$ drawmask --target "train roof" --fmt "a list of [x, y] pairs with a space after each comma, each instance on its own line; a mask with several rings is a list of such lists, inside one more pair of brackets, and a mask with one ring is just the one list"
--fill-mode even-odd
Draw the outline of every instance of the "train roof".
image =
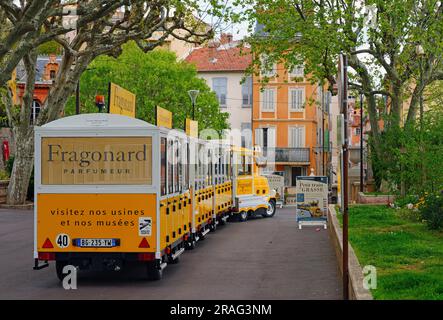
[[122, 128], [132, 128], [153, 129], [157, 128], [157, 127], [145, 121], [138, 119], [126, 116], [114, 114], [102, 113], [91, 113], [89, 114], [84, 114], [71, 116], [62, 118], [48, 123], [42, 126], [42, 128], [49, 129], [56, 129], [83, 128], [99, 127]]

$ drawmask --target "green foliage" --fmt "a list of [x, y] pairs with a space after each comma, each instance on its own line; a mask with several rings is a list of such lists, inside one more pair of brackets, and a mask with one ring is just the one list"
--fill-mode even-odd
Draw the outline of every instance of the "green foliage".
[[398, 208], [396, 213], [401, 219], [413, 222], [422, 222], [423, 220], [420, 211], [415, 208], [413, 209], [409, 209], [405, 207], [403, 208]]
[[443, 192], [439, 193], [433, 193], [429, 194], [424, 197], [424, 203], [420, 205], [420, 212], [423, 218], [426, 222], [430, 230], [438, 230], [443, 229]]
[[[375, 266], [377, 271], [377, 289], [371, 290], [375, 299], [432, 299], [439, 300], [443, 299], [443, 269], [441, 265], [443, 257], [443, 233], [436, 231], [428, 230], [425, 224], [407, 219], [397, 210], [382, 206], [358, 205], [360, 206], [350, 206], [349, 213], [349, 235], [352, 246], [362, 266], [369, 265]], [[343, 216], [339, 215], [340, 221]]]
[[62, 54], [63, 49], [62, 46], [53, 40], [52, 41], [46, 42], [40, 45], [37, 49], [37, 53], [40, 55], [47, 55], [54, 54], [58, 55]]
[[[195, 119], [199, 121], [199, 129], [211, 128], [220, 132], [228, 127], [227, 122], [228, 114], [220, 111], [218, 101], [214, 93], [209, 88], [204, 80], [198, 77], [194, 66], [182, 61], [177, 61], [174, 53], [159, 49], [145, 54], [133, 43], [124, 44], [122, 54], [116, 59], [106, 56], [99, 56], [82, 75], [80, 84], [81, 102], [81, 113], [88, 113], [97, 112], [94, 96], [98, 94], [107, 96], [108, 83], [112, 82], [136, 94], [136, 117], [154, 124], [155, 106], [159, 106], [170, 110], [173, 114], [173, 127], [184, 129], [185, 117], [192, 118], [192, 106], [187, 90], [194, 89], [201, 91], [196, 102]], [[66, 108], [66, 114], [71, 115], [75, 113], [75, 99], [73, 96], [69, 101]]]
[[9, 176], [11, 175], [13, 167], [14, 161], [14, 156], [10, 156], [5, 165], [6, 169], [7, 173], [8, 171]]
[[0, 170], [0, 180], [9, 180], [10, 176], [6, 170]]
[[419, 201], [419, 196], [410, 194], [403, 197], [397, 197], [394, 203], [396, 206], [402, 208], [411, 203], [412, 204], [414, 205], [418, 203]]

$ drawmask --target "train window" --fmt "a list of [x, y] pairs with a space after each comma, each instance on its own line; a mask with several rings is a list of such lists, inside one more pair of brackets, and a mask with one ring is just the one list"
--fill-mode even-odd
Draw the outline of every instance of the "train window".
[[228, 180], [231, 180], [232, 178], [231, 164], [232, 162], [232, 152], [230, 152], [228, 156], [227, 160], [225, 164], [226, 169], [226, 173]]
[[168, 144], [167, 154], [168, 162], [168, 174], [167, 172], [168, 178], [168, 192], [169, 194], [173, 193], [174, 190], [173, 185], [173, 160], [174, 162], [173, 155], [173, 141], [169, 139]]
[[198, 161], [197, 175], [197, 179], [196, 180], [198, 181], [197, 188], [198, 189], [202, 188], [202, 184], [203, 170], [204, 170], [203, 165], [203, 156], [202, 158], [203, 146], [200, 144], [198, 144], [198, 155], [197, 153]]
[[183, 148], [184, 155], [183, 153], [183, 159], [185, 160], [183, 164], [184, 166], [184, 190], [187, 190], [189, 187], [189, 170], [190, 162], [189, 147], [189, 143], [184, 141]]
[[167, 189], [166, 188], [166, 176], [167, 156], [167, 142], [166, 138], [162, 137], [161, 140], [160, 152], [161, 152], [161, 178], [161, 183], [160, 187], [162, 196], [167, 194], [166, 193]]
[[[220, 154], [218, 153], [214, 155], [214, 172], [216, 183], [217, 184], [219, 183], [218, 179], [219, 177], [219, 168], [220, 158]], [[215, 150], [217, 150], [216, 148]]]
[[181, 188], [180, 177], [182, 177], [180, 156], [179, 141], [175, 139], [173, 143], [174, 147], [174, 192], [180, 192]]
[[208, 180], [208, 185], [212, 185], [213, 183], [213, 167], [212, 154], [211, 150], [208, 150]]
[[239, 170], [238, 174], [241, 175], [251, 175], [252, 173], [252, 166], [250, 156], [242, 155], [241, 156], [241, 162], [239, 165]]

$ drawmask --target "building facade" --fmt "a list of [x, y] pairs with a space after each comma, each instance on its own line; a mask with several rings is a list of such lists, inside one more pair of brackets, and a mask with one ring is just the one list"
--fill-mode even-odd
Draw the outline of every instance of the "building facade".
[[[285, 177], [285, 185], [290, 187], [296, 185], [296, 177], [302, 175], [328, 175], [328, 163], [330, 163], [329, 122], [329, 112], [330, 96], [320, 85], [309, 82], [303, 66], [295, 67], [291, 70], [287, 70], [282, 62], [273, 66], [271, 70], [261, 71], [259, 75], [253, 77], [253, 113], [252, 126], [254, 134], [254, 145], [259, 145], [268, 160], [268, 166], [265, 171], [277, 173]], [[265, 85], [262, 80], [266, 76], [269, 80]]]
[[[55, 80], [58, 73], [60, 63], [62, 58], [55, 55], [50, 55], [48, 56], [38, 56], [36, 66], [35, 84], [31, 117], [31, 121], [35, 121], [43, 105], [47, 98], [49, 91]], [[18, 98], [21, 100], [25, 92], [26, 80], [26, 72], [23, 63], [19, 63], [16, 73], [17, 77], [17, 84]]]
[[252, 56], [248, 48], [240, 49], [238, 41], [233, 41], [232, 36], [228, 34], [223, 34], [220, 41], [209, 43], [207, 46], [194, 49], [186, 59], [187, 62], [192, 63], [196, 66], [199, 76], [203, 78], [211, 89], [215, 92], [219, 101], [221, 111], [229, 113], [229, 122], [234, 144], [239, 146], [252, 147], [251, 121], [253, 93], [252, 78], [245, 75], [246, 70], [252, 62]]

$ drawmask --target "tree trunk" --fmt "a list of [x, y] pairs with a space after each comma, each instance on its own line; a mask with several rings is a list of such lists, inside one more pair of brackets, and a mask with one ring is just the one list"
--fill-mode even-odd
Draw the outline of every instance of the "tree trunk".
[[8, 188], [7, 203], [12, 205], [25, 204], [27, 195], [28, 188], [34, 162], [34, 143], [33, 128], [28, 126], [24, 127], [19, 126], [13, 129], [15, 141], [15, 149], [16, 149], [13, 168]]

